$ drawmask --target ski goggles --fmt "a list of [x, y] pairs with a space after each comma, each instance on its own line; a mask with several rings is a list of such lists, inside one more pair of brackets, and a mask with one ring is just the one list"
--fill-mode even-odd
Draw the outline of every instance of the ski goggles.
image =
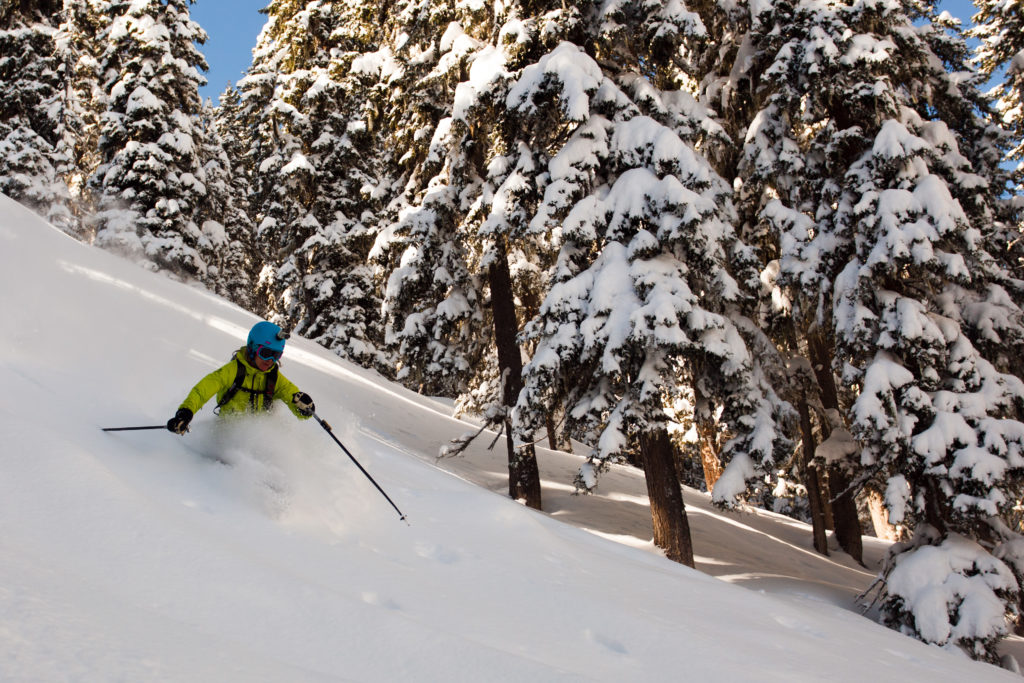
[[263, 345], [259, 345], [256, 349], [256, 355], [260, 358], [264, 360], [276, 362], [280, 359], [283, 353], [283, 350], [278, 350], [267, 347]]

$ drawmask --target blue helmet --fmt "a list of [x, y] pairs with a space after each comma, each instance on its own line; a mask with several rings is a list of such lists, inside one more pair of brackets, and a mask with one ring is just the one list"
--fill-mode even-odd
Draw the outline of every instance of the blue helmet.
[[263, 349], [268, 351], [262, 355], [279, 358], [285, 347], [285, 342], [290, 334], [271, 322], [261, 321], [251, 328], [247, 340], [247, 348], [249, 356], [253, 357]]

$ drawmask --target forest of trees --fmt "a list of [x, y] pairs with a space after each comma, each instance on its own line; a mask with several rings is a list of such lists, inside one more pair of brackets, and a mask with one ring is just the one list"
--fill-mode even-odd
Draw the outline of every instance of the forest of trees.
[[182, 280], [192, 281], [421, 393], [448, 397], [502, 435], [509, 454], [509, 495], [543, 510], [536, 446], [587, 448], [576, 486], [591, 491], [609, 464], [628, 462], [646, 473], [655, 541], [672, 560], [694, 565], [682, 484], [708, 491], [721, 507], [760, 505], [810, 522], [816, 550], [828, 554], [830, 530], [842, 550], [861, 562], [864, 533], [894, 540], [874, 593], [885, 623], [928, 643], [959, 646], [974, 658], [997, 662], [998, 641], [1024, 620], [1024, 0], [979, 0], [970, 34], [928, 0], [734, 0], [474, 1], [271, 0], [247, 75], [212, 104], [202, 101], [205, 32], [188, 14], [193, 0], [0, 0], [0, 189], [75, 237]]

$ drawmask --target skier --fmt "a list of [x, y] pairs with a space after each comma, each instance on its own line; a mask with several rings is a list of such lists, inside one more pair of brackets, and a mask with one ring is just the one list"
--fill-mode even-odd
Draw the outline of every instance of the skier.
[[195, 413], [216, 393], [218, 402], [214, 412], [219, 415], [270, 410], [274, 398], [283, 401], [298, 418], [307, 419], [314, 415], [315, 407], [310, 396], [302, 392], [277, 369], [289, 334], [270, 322], [261, 321], [250, 330], [246, 345], [238, 350], [230, 362], [207, 375], [194, 386], [173, 417], [167, 422], [167, 430], [184, 435]]

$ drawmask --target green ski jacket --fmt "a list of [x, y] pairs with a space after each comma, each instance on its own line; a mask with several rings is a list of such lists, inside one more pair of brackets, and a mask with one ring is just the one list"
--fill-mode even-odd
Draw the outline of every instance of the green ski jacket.
[[[292, 402], [292, 396], [300, 390], [281, 373], [276, 365], [266, 372], [261, 371], [250, 364], [246, 357], [246, 350], [243, 346], [227, 364], [207, 375], [194, 386], [179, 408], [185, 408], [196, 414], [215, 394], [219, 404], [239, 376], [240, 364], [244, 372], [244, 378], [238, 390], [220, 410], [220, 415], [228, 415], [270, 410], [274, 398], [283, 401], [294, 414], [301, 419], [308, 419], [308, 416], [302, 416]], [[272, 390], [267, 386], [268, 379], [276, 375]]]

